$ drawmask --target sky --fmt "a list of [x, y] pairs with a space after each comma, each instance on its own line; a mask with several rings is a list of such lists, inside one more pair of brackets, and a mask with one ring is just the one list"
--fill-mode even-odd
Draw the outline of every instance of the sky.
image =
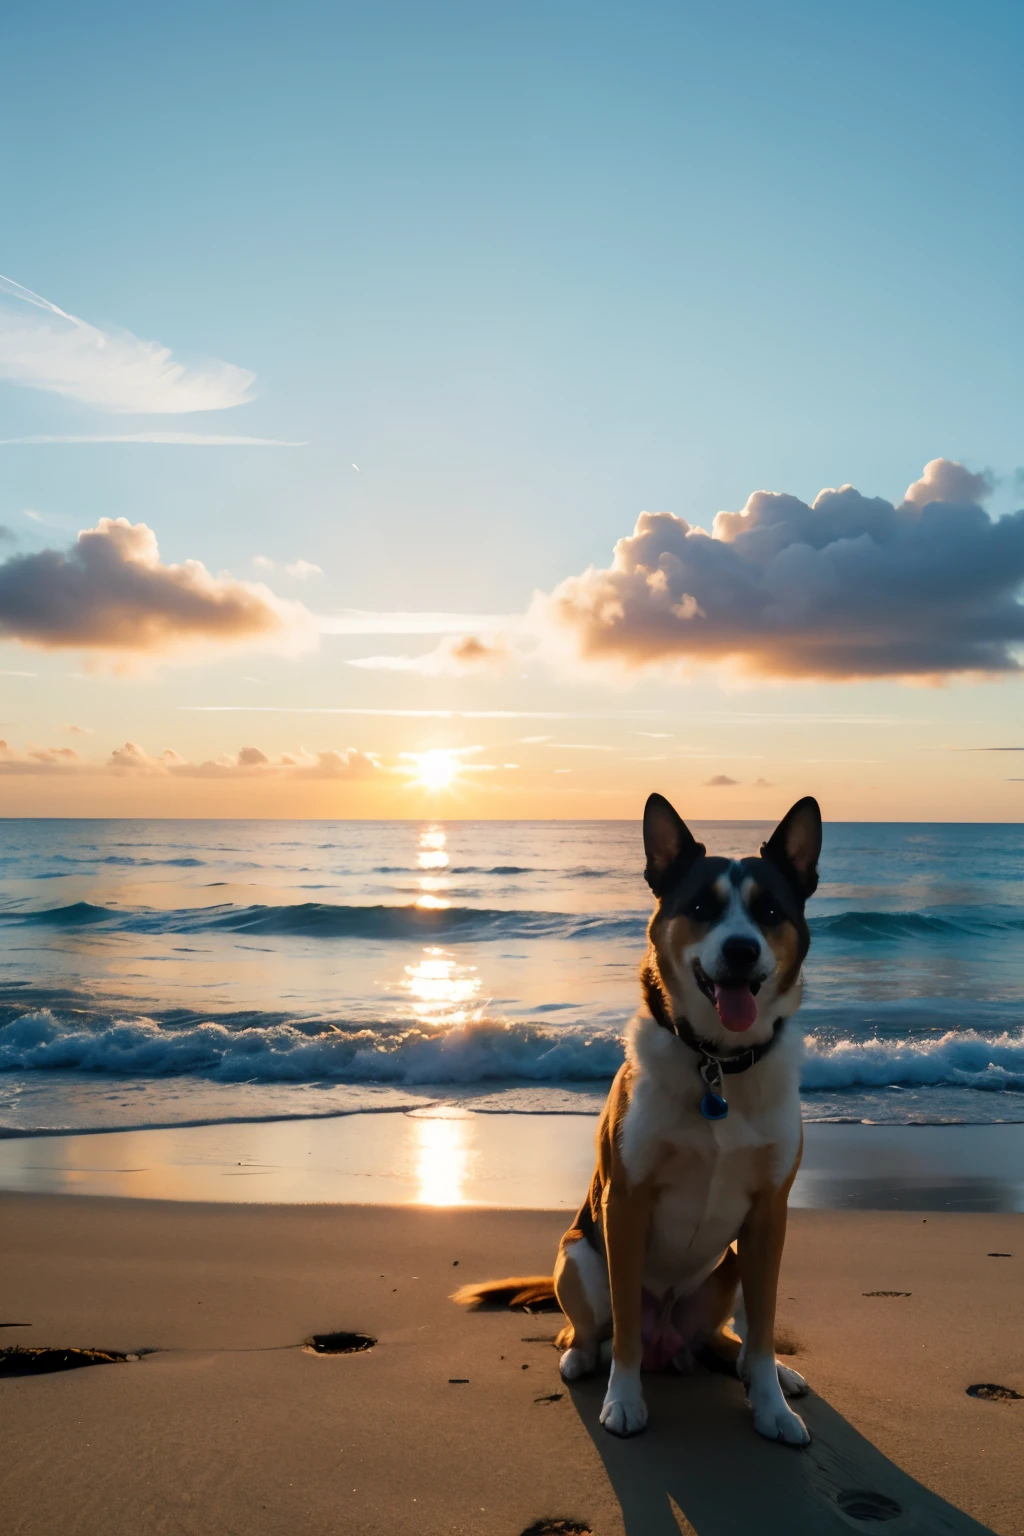
[[635, 817], [654, 788], [693, 818], [772, 819], [807, 792], [832, 820], [1020, 820], [1024, 797], [1020, 670], [1024, 647], [1024, 455], [1020, 383], [1024, 12], [1012, 3], [714, 4], [663, 3], [377, 4], [44, 4], [7, 17], [0, 66], [0, 199], [0, 816]]

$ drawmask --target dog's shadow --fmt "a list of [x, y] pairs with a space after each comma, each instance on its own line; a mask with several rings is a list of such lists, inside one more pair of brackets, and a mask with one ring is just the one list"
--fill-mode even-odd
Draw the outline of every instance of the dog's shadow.
[[886, 1532], [886, 1536], [992, 1536], [991, 1531], [908, 1476], [860, 1434], [823, 1399], [812, 1393], [796, 1405], [812, 1433], [812, 1444], [804, 1450], [768, 1443], [754, 1432], [741, 1384], [732, 1379], [699, 1371], [687, 1378], [644, 1377], [651, 1424], [644, 1435], [624, 1440], [611, 1436], [598, 1424], [604, 1384], [597, 1377], [572, 1385], [571, 1398], [599, 1453], [621, 1508], [627, 1536], [811, 1536], [846, 1536], [850, 1530]]

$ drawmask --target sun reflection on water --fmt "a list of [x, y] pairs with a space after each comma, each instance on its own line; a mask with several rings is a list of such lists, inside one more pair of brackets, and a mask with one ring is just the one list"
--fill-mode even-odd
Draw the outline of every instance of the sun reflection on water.
[[[416, 865], [420, 871], [436, 871], [448, 869], [449, 858], [446, 848], [447, 837], [443, 828], [432, 826], [420, 832]], [[448, 889], [448, 880], [444, 876], [424, 874], [419, 879], [420, 892], [415, 903], [418, 908], [438, 910], [447, 908], [450, 904], [446, 896], [440, 894]]]
[[417, 1203], [425, 1205], [450, 1206], [465, 1203], [464, 1189], [469, 1169], [469, 1142], [467, 1117], [453, 1118], [416, 1118], [416, 1173], [418, 1184]]
[[415, 964], [405, 966], [405, 979], [399, 984], [410, 998], [412, 1009], [417, 1018], [432, 1025], [462, 1024], [473, 1016], [481, 988], [481, 982], [475, 966], [460, 964], [444, 949], [431, 947], [423, 949], [424, 958]]

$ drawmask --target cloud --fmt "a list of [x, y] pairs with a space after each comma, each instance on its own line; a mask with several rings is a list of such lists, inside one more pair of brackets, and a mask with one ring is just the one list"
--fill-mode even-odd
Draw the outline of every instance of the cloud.
[[752, 787], [757, 788], [762, 788], [775, 787], [773, 783], [762, 777], [759, 777], [753, 782]]
[[26, 518], [35, 523], [42, 526], [64, 530], [68, 528], [66, 520], [55, 515], [42, 513], [34, 509], [25, 508], [22, 513]]
[[303, 749], [273, 759], [256, 747], [243, 747], [237, 753], [199, 762], [191, 762], [170, 749], [153, 757], [137, 744], [129, 741], [113, 751], [106, 766], [114, 772], [149, 777], [169, 777], [211, 779], [242, 779], [267, 778], [296, 780], [367, 780], [383, 771], [376, 756], [351, 747], [343, 751], [333, 750], [311, 753]]
[[514, 633], [523, 628], [523, 615], [473, 614], [458, 614], [435, 612], [377, 612], [354, 609], [345, 609], [333, 614], [319, 616], [317, 622], [320, 633], [346, 635], [475, 635], [500, 633]]
[[10, 747], [6, 741], [0, 740], [0, 775], [49, 775], [67, 773], [83, 766], [75, 750], [66, 747], [33, 749], [21, 754]]
[[94, 734], [93, 728], [78, 726], [80, 725], [70, 723], [65, 725], [61, 728], [66, 732], [75, 735], [89, 735]]
[[191, 368], [175, 360], [167, 346], [138, 338], [129, 332], [108, 332], [84, 322], [9, 278], [0, 276], [0, 380], [68, 397], [109, 412], [137, 414], [175, 414], [226, 409], [250, 401], [255, 374], [216, 359]]
[[19, 752], [0, 740], [0, 775], [125, 775], [147, 778], [308, 780], [368, 780], [384, 772], [376, 755], [353, 748], [308, 753], [304, 748], [272, 758], [256, 747], [244, 747], [237, 752], [194, 763], [170, 748], [154, 756], [131, 740], [114, 749], [106, 761], [84, 758], [69, 747], [34, 748]]
[[994, 487], [991, 472], [972, 473], [957, 461], [937, 458], [927, 464], [921, 477], [910, 485], [905, 493], [904, 504], [922, 507], [933, 501], [943, 502], [955, 505], [978, 504], [991, 497]]
[[[306, 579], [314, 575], [322, 575], [323, 571], [320, 566], [301, 558], [291, 563], [286, 563], [281, 567], [289, 576], [299, 579]], [[252, 564], [259, 569], [272, 570], [277, 568], [275, 561], [265, 555], [257, 554], [252, 559]]]
[[348, 706], [302, 706], [246, 704], [184, 705], [177, 707], [188, 712], [217, 713], [249, 712], [253, 713], [333, 715], [422, 719], [472, 719], [476, 720], [611, 721], [665, 716], [668, 711], [652, 710], [639, 710], [620, 713], [583, 713], [567, 711], [523, 710], [478, 710], [395, 708]]
[[718, 774], [705, 781], [705, 787], [730, 787], [735, 786], [740, 782], [724, 774]]
[[151, 655], [170, 652], [196, 643], [287, 642], [310, 636], [309, 616], [299, 604], [284, 603], [264, 586], [212, 575], [198, 560], [169, 566], [161, 563], [155, 535], [143, 522], [132, 526], [126, 519], [101, 518], [95, 529], [83, 531], [68, 551], [50, 549], [11, 557], [0, 564], [0, 634], [48, 649], [73, 647]]
[[472, 634], [447, 636], [430, 652], [414, 657], [402, 655], [382, 655], [349, 660], [348, 665], [369, 670], [416, 673], [423, 676], [463, 676], [469, 674], [492, 674], [502, 671], [516, 659], [514, 653], [500, 635], [489, 641]]
[[[1024, 608], [1017, 597], [1024, 578], [1024, 510], [993, 521], [975, 499], [988, 491], [989, 481], [950, 461], [934, 460], [900, 505], [863, 496], [850, 485], [822, 491], [811, 506], [790, 495], [760, 491], [751, 496], [741, 513], [718, 513], [711, 534], [670, 513], [642, 513], [632, 535], [618, 541], [611, 566], [568, 578], [549, 595], [537, 594], [530, 619], [554, 649], [567, 646], [581, 661], [625, 671], [665, 664], [678, 669], [700, 663], [726, 663], [752, 674], [796, 678], [938, 677], [965, 672], [996, 674], [1021, 670], [1013, 648], [1024, 643]], [[961, 499], [936, 501], [936, 493]]]
[[233, 435], [193, 433], [155, 432], [128, 434], [82, 434], [36, 435], [0, 440], [0, 446], [16, 446], [62, 444], [147, 444], [185, 446], [228, 447], [248, 446], [303, 447], [308, 445], [303, 441]]

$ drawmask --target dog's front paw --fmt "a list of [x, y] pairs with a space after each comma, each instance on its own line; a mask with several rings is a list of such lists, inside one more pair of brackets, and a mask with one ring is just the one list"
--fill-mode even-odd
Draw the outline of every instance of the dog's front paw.
[[607, 1431], [619, 1437], [627, 1437], [641, 1433], [647, 1426], [648, 1412], [641, 1388], [639, 1370], [623, 1369], [613, 1362], [609, 1383], [599, 1421]]
[[563, 1381], [570, 1382], [577, 1380], [593, 1372], [596, 1365], [596, 1351], [589, 1351], [573, 1346], [564, 1351], [560, 1359], [560, 1371]]
[[809, 1389], [806, 1381], [800, 1373], [777, 1361], [777, 1373], [780, 1386], [786, 1397], [794, 1398], [806, 1395]]
[[781, 1399], [772, 1402], [758, 1403], [752, 1399], [754, 1427], [764, 1438], [796, 1446], [803, 1446], [810, 1443], [810, 1434], [801, 1418]]
[[606, 1399], [601, 1411], [600, 1422], [607, 1431], [619, 1437], [629, 1437], [639, 1434], [646, 1428], [648, 1416], [647, 1406], [642, 1396], [631, 1399]]

